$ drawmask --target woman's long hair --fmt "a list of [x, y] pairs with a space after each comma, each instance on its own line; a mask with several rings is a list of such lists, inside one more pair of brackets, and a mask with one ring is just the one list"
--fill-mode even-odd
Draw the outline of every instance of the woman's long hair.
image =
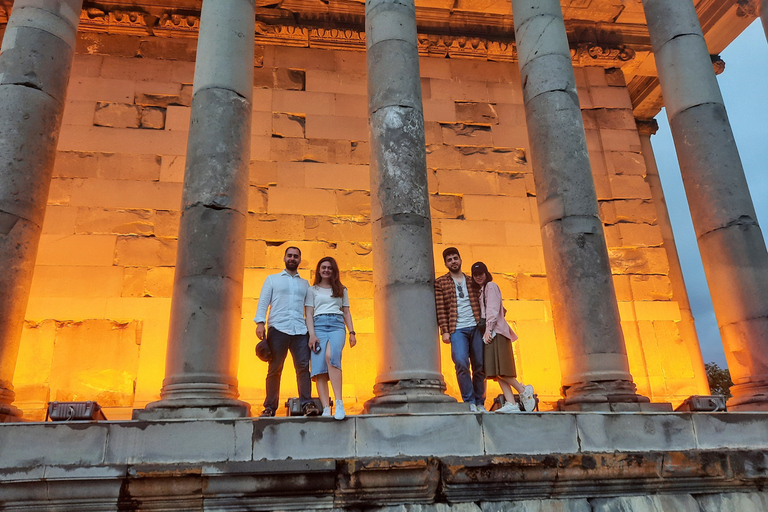
[[[471, 270], [471, 285], [479, 291], [483, 290], [488, 283], [493, 281], [493, 277], [488, 270], [486, 265], [482, 262], [478, 261], [472, 265]], [[484, 272], [486, 279], [482, 287], [475, 282], [474, 277], [475, 274], [483, 274]]]
[[332, 292], [331, 297], [343, 297], [344, 286], [341, 282], [339, 272], [339, 268], [336, 261], [333, 257], [323, 257], [317, 264], [315, 272], [315, 276], [313, 285], [317, 285], [322, 282], [322, 278], [320, 274], [320, 266], [325, 262], [329, 262], [332, 270], [331, 284]]

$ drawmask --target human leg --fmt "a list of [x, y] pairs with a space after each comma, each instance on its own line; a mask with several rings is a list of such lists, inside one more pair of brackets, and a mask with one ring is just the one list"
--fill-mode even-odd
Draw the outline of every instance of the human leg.
[[477, 406], [484, 406], [486, 395], [486, 378], [483, 361], [484, 351], [484, 344], [482, 338], [482, 334], [479, 329], [474, 328], [470, 340], [470, 347], [469, 356], [471, 364], [474, 400]]
[[511, 387], [517, 391], [521, 399], [524, 408], [526, 412], [532, 412], [535, 408], [534, 388], [530, 385], [524, 385], [515, 378], [513, 377], [499, 377], [499, 382], [505, 395], [505, 398], [509, 401], [510, 399], [504, 389], [503, 385], [506, 384], [508, 388]]
[[297, 381], [300, 402], [302, 407], [311, 402], [311, 384], [309, 368], [310, 354], [310, 350], [308, 346], [308, 335], [294, 335], [290, 343], [290, 350], [293, 360]]
[[274, 416], [274, 412], [277, 410], [279, 397], [280, 381], [284, 363], [290, 346], [290, 336], [273, 328], [269, 328], [268, 333], [269, 344], [273, 353], [273, 358], [269, 363], [266, 380], [266, 397], [263, 405], [265, 409], [269, 409], [271, 412], [270, 416]]
[[329, 390], [328, 381], [329, 381], [328, 374], [321, 374], [317, 376], [315, 381], [319, 398], [324, 408], [329, 406], [330, 404]]
[[451, 356], [454, 364], [459, 388], [463, 401], [467, 403], [474, 404], [474, 392], [472, 379], [470, 375], [470, 357], [469, 353], [470, 349], [470, 341], [474, 327], [458, 329], [450, 334], [451, 342]]

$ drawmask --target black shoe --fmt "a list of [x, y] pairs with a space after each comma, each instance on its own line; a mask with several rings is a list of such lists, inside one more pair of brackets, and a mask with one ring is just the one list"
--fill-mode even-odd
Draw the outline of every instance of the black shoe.
[[272, 409], [268, 407], [266, 408], [264, 408], [264, 409], [260, 415], [260, 417], [274, 417], [275, 415], [275, 411]]
[[317, 407], [313, 402], [310, 402], [305, 404], [302, 407], [302, 411], [304, 415], [305, 416], [309, 417], [310, 416], [317, 416], [321, 413]]

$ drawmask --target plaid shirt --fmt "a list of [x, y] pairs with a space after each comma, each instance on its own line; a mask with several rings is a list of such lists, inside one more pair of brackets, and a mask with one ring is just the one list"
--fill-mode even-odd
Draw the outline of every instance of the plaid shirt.
[[[435, 280], [435, 295], [436, 303], [437, 321], [441, 334], [452, 333], [456, 330], [456, 325], [458, 317], [456, 292], [455, 289], [455, 284], [449, 272]], [[466, 280], [469, 298], [475, 320], [479, 321], [481, 317], [481, 313], [479, 299], [479, 294], [476, 288], [470, 284], [472, 282], [470, 276], [464, 274]]]

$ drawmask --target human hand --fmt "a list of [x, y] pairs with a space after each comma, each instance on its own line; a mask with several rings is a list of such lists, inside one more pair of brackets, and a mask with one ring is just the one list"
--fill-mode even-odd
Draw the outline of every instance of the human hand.
[[491, 332], [486, 332], [483, 336], [483, 342], [486, 344], [490, 344], [492, 340]]
[[354, 347], [356, 344], [357, 343], [356, 336], [355, 334], [349, 334], [349, 339], [350, 347]]
[[451, 340], [450, 337], [450, 333], [446, 333], [442, 334], [442, 342], [446, 344], [450, 344]]
[[314, 335], [310, 335], [309, 338], [308, 346], [311, 351], [314, 351], [317, 344], [318, 345], [319, 343], [319, 339]]
[[257, 325], [256, 330], [256, 334], [258, 339], [260, 340], [264, 340], [265, 336], [265, 326], [263, 322], [259, 322]]

